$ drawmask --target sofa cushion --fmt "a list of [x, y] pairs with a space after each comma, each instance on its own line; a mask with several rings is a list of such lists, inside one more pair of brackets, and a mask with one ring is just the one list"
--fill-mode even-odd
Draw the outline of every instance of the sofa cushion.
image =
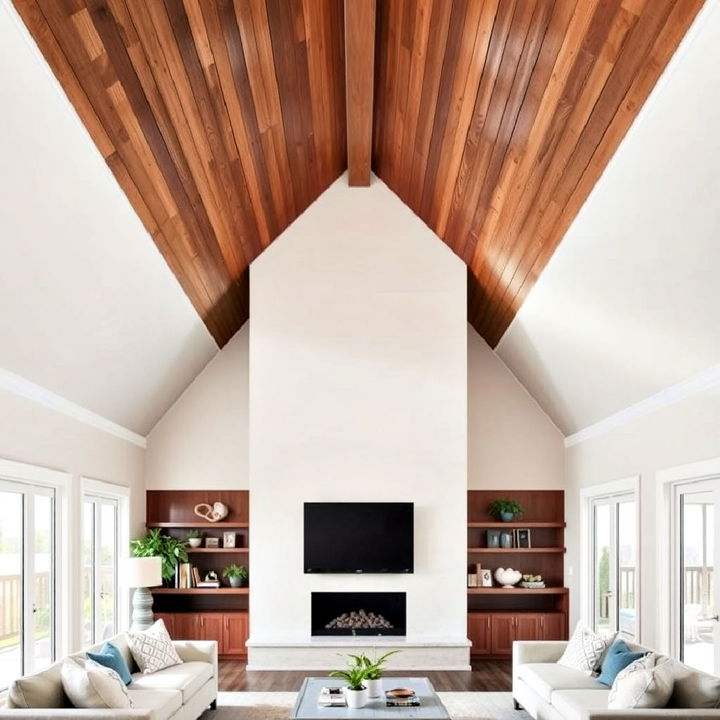
[[162, 619], [159, 619], [145, 631], [139, 632], [128, 631], [127, 635], [128, 643], [131, 652], [141, 672], [148, 674], [155, 672], [182, 662], [175, 649]]
[[551, 696], [554, 690], [567, 689], [600, 690], [604, 688], [593, 678], [587, 676], [583, 672], [554, 663], [530, 663], [519, 666], [518, 676], [546, 702], [551, 702]]
[[567, 720], [580, 720], [587, 717], [588, 711], [600, 711], [607, 710], [610, 690], [600, 687], [594, 691], [582, 690], [559, 690], [552, 693], [552, 706]]
[[562, 656], [558, 661], [558, 664], [581, 671], [587, 675], [592, 676], [598, 669], [605, 653], [614, 640], [614, 635], [599, 634], [590, 628], [579, 622]]
[[151, 720], [167, 720], [182, 707], [182, 696], [181, 692], [177, 690], [161, 689], [134, 689], [132, 683], [128, 688], [128, 692], [134, 704], [136, 710], [151, 710]]
[[115, 671], [126, 685], [129, 685], [131, 681], [131, 675], [127, 664], [121, 652], [113, 643], [105, 642], [102, 646], [99, 652], [88, 651], [86, 656], [90, 659]]
[[720, 708], [720, 678], [698, 671], [674, 660], [673, 672], [674, 676], [674, 683], [672, 695], [668, 703], [668, 707], [691, 709], [709, 709]]
[[647, 653], [640, 651], [632, 652], [623, 640], [619, 639], [612, 644], [605, 655], [602, 663], [602, 667], [600, 675], [596, 680], [601, 684], [610, 688], [618, 674], [626, 667], [636, 660], [644, 657]]
[[12, 682], [8, 690], [7, 708], [55, 708], [72, 707], [63, 689], [61, 675], [61, 663], [59, 662], [40, 672], [20, 678]]
[[187, 703], [200, 687], [213, 676], [213, 666], [209, 663], [198, 661], [191, 661], [167, 668], [152, 674], [135, 673], [132, 677], [131, 688], [140, 690], [173, 689], [181, 692], [183, 704]]
[[608, 700], [608, 709], [632, 709], [661, 708], [665, 707], [671, 696], [673, 690], [674, 678], [673, 660], [655, 653], [651, 654], [635, 661], [619, 673], [612, 686]]
[[104, 709], [127, 708], [133, 707], [132, 701], [128, 695], [126, 686], [117, 672], [92, 660], [80, 661], [74, 658], [67, 658], [62, 662], [61, 672], [62, 682], [65, 692], [76, 708], [91, 709]]

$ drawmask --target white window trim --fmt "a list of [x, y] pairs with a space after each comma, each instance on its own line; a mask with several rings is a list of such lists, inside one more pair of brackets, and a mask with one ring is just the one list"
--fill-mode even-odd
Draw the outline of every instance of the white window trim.
[[[80, 507], [82, 512], [82, 499], [88, 495], [117, 501], [118, 509], [118, 585], [117, 589], [118, 597], [118, 630], [128, 628], [130, 624], [130, 610], [129, 589], [123, 579], [122, 566], [129, 553], [130, 533], [130, 500], [131, 492], [129, 487], [119, 485], [81, 475], [80, 480]], [[81, 605], [77, 602], [78, 622], [78, 634], [80, 631], [80, 625]]]
[[636, 630], [634, 641], [641, 644], [642, 630], [642, 555], [640, 542], [641, 534], [641, 475], [634, 475], [625, 478], [580, 488], [580, 550], [580, 586], [581, 618], [584, 624], [591, 627], [593, 622], [593, 598], [592, 585], [594, 561], [592, 543], [590, 539], [592, 502], [598, 499], [634, 493], [636, 509], [636, 524], [637, 580], [635, 591], [636, 617]]
[[73, 476], [69, 473], [31, 464], [0, 458], [0, 478], [15, 482], [44, 487], [52, 487], [55, 491], [55, 571], [54, 575], [55, 597], [55, 651], [56, 659], [64, 656], [68, 652], [70, 637], [68, 629], [71, 621], [70, 585], [65, 570], [70, 564], [69, 529], [71, 525], [69, 518], [69, 493]]
[[[679, 566], [679, 544], [677, 540], [678, 529], [674, 512], [674, 495], [676, 486], [720, 477], [720, 457], [707, 460], [675, 466], [656, 472], [656, 514], [658, 518], [658, 524], [656, 548], [656, 573], [658, 577], [673, 578], [672, 574]], [[656, 617], [658, 651], [676, 657], [678, 652], [676, 634], [673, 621], [678, 609], [671, 581], [666, 584], [667, 590], [657, 596]]]

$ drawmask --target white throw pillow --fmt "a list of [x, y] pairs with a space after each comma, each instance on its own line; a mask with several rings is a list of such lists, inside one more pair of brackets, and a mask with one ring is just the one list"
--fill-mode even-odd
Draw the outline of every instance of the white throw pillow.
[[621, 671], [614, 681], [610, 692], [608, 704], [608, 709], [628, 709], [661, 708], [666, 706], [672, 694], [674, 681], [673, 661], [656, 653], [652, 653], [635, 661]]
[[133, 703], [127, 692], [127, 688], [117, 672], [91, 660], [83, 660], [76, 658], [68, 658], [63, 661], [61, 668], [61, 675], [63, 688], [66, 694], [76, 708], [91, 709], [108, 709], [133, 708]]
[[579, 622], [562, 656], [557, 664], [582, 671], [585, 674], [591, 676], [595, 674], [605, 653], [614, 640], [614, 635], [603, 635], [596, 632]]
[[127, 633], [128, 644], [133, 657], [142, 673], [149, 674], [182, 663], [181, 659], [175, 649], [162, 619], [158, 619], [151, 627], [144, 631]]

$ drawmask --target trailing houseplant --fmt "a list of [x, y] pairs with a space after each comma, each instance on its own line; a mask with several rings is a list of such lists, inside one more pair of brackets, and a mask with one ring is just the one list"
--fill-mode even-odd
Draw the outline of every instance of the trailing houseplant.
[[160, 557], [162, 562], [162, 577], [164, 581], [170, 581], [175, 575], [177, 564], [188, 562], [188, 558], [185, 541], [163, 534], [159, 528], [149, 529], [145, 537], [132, 540], [130, 544], [131, 554], [135, 557]]
[[348, 708], [361, 708], [367, 703], [368, 697], [368, 691], [365, 684], [367, 671], [364, 663], [361, 661], [359, 656], [351, 655], [348, 658], [348, 667], [344, 670], [336, 670], [329, 673], [330, 677], [338, 678], [343, 680], [347, 683], [346, 694], [346, 701]]
[[368, 691], [368, 697], [373, 698], [382, 696], [382, 684], [381, 680], [384, 666], [390, 656], [400, 652], [400, 650], [392, 650], [373, 660], [364, 653], [357, 655], [350, 655], [365, 668], [365, 685]]
[[505, 522], [511, 522], [516, 517], [522, 514], [523, 510], [522, 506], [517, 501], [509, 499], [496, 499], [488, 506], [488, 513], [490, 516]]
[[233, 587], [241, 587], [243, 583], [247, 580], [248, 574], [247, 568], [243, 565], [232, 564], [223, 569], [222, 576], [227, 578], [232, 588]]
[[192, 548], [197, 548], [201, 546], [202, 540], [202, 534], [200, 530], [195, 529], [191, 529], [187, 534], [187, 541]]

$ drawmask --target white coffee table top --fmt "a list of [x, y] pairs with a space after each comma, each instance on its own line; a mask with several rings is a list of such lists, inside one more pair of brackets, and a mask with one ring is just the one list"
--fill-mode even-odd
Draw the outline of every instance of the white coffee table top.
[[[365, 707], [358, 709], [351, 709], [347, 707], [319, 707], [317, 700], [322, 687], [342, 687], [346, 683], [339, 679], [324, 677], [309, 677], [304, 680], [289, 720], [399, 720], [403, 718], [415, 718], [421, 720], [451, 720], [428, 678], [420, 677], [411, 678], [393, 677], [382, 678], [383, 697], [370, 699]], [[416, 707], [387, 707], [384, 692], [395, 687], [407, 687], [413, 689], [420, 699], [420, 705]]]

